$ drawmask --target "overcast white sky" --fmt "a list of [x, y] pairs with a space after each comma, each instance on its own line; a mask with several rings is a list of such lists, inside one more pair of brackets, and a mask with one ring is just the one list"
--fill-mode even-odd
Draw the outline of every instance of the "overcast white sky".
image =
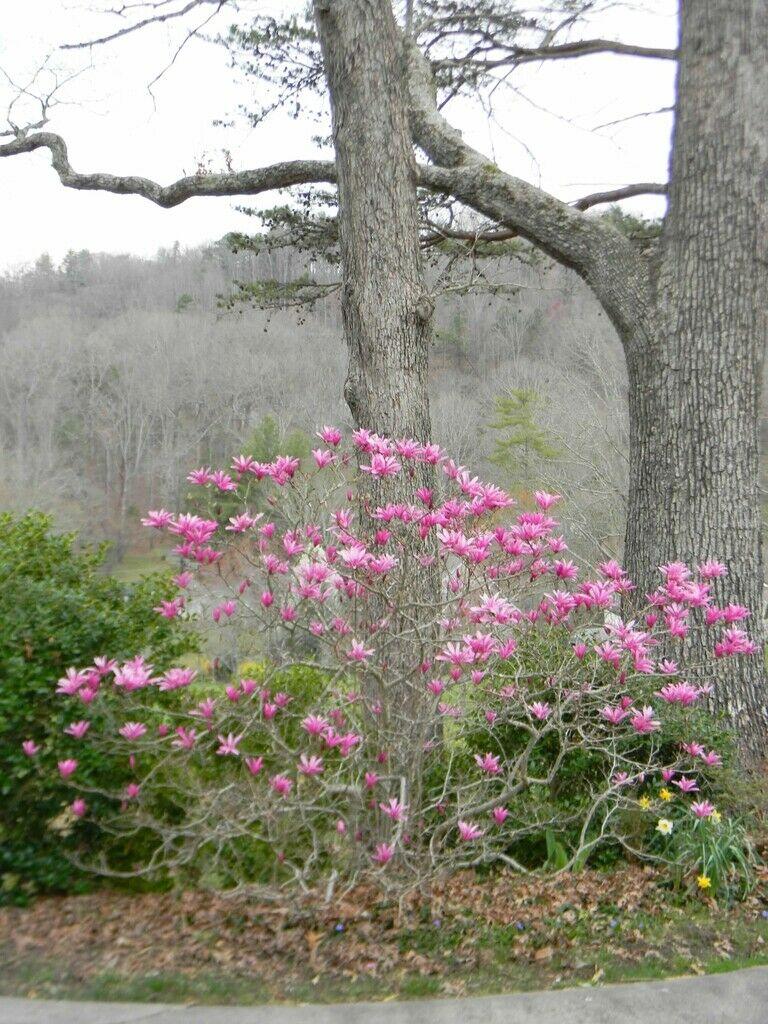
[[[58, 107], [49, 127], [66, 138], [73, 167], [80, 170], [144, 175], [166, 184], [193, 170], [206, 153], [220, 166], [223, 147], [231, 151], [237, 169], [316, 154], [310, 140], [318, 126], [276, 117], [255, 131], [242, 124], [226, 130], [213, 128], [213, 119], [230, 115], [253, 94], [254, 84], [236, 80], [222, 48], [193, 40], [154, 89], [154, 104], [146, 86], [174, 55], [181, 29], [156, 26], [92, 52], [93, 67], [67, 90], [71, 105]], [[492, 155], [501, 166], [567, 199], [631, 181], [666, 181], [671, 120], [668, 114], [643, 118], [595, 131], [596, 126], [671, 104], [674, 69], [671, 62], [605, 55], [519, 68], [509, 88], [500, 89], [495, 97], [497, 124], [490, 124], [470, 106], [451, 108], [450, 118], [472, 143]], [[47, 251], [58, 261], [69, 248], [150, 255], [177, 240], [185, 246], [220, 238], [226, 231], [253, 229], [253, 223], [235, 211], [236, 200], [196, 198], [172, 210], [162, 210], [141, 198], [72, 191], [61, 186], [45, 151], [0, 160], [0, 272], [17, 269]], [[17, 80], [29, 75], [59, 43], [81, 40], [114, 28], [116, 19], [105, 14], [115, 0], [27, 0], [23, 3], [0, 3], [0, 67]], [[647, 45], [674, 46], [676, 38], [675, 0], [636, 0], [602, 16], [589, 33]], [[624, 204], [647, 215], [663, 210], [663, 200], [651, 197]], [[88, 61], [84, 50], [53, 57], [60, 66], [79, 67]], [[4, 121], [11, 89], [0, 81], [0, 123]], [[262, 0], [259, 11], [273, 11], [297, 4]], [[215, 24], [223, 31], [232, 15], [224, 15]], [[244, 0], [243, 12], [256, 9], [256, 0]]]

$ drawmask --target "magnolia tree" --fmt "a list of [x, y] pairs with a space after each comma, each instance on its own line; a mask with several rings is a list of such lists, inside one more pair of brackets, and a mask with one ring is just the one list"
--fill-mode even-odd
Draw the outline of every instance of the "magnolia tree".
[[[172, 618], [200, 608], [224, 629], [247, 629], [261, 644], [259, 668], [231, 685], [208, 683], [183, 666], [157, 676], [140, 655], [120, 666], [105, 655], [94, 666], [70, 668], [56, 690], [74, 709], [56, 769], [76, 791], [70, 810], [79, 819], [112, 797], [114, 813], [102, 816], [104, 828], [118, 837], [145, 832], [155, 840], [147, 862], [129, 871], [177, 870], [203, 859], [225, 878], [329, 894], [372, 874], [388, 887], [416, 885], [438, 871], [498, 862], [520, 870], [578, 868], [601, 843], [621, 844], [642, 855], [672, 862], [680, 858], [676, 838], [702, 831], [701, 841], [727, 827], [710, 798], [722, 754], [703, 742], [713, 729], [700, 705], [709, 688], [687, 682], [673, 647], [694, 631], [705, 631], [717, 658], [755, 654], [756, 648], [739, 624], [749, 613], [741, 606], [716, 607], [711, 583], [727, 573], [722, 563], [664, 565], [643, 617], [629, 622], [617, 615], [620, 599], [634, 586], [617, 562], [605, 562], [593, 578], [582, 578], [551, 513], [559, 496], [537, 491], [535, 511], [512, 512], [513, 500], [495, 485], [481, 482], [431, 444], [388, 440], [360, 429], [346, 445], [337, 429], [325, 428], [308, 467], [287, 456], [266, 464], [238, 456], [229, 472], [196, 469], [188, 479], [202, 488], [211, 511], [204, 515], [151, 511], [142, 523], [176, 539], [174, 550], [192, 568], [177, 575], [178, 596], [158, 607], [158, 614]], [[133, 769], [136, 778], [119, 794], [78, 784], [78, 743], [103, 744]], [[428, 610], [412, 587], [414, 568], [439, 577], [439, 596]], [[391, 480], [400, 496], [412, 485], [411, 500], [374, 505]], [[99, 701], [98, 730], [89, 726], [88, 710]], [[95, 867], [116, 871], [105, 854]], [[421, 483], [429, 466], [435, 486]], [[36, 757], [34, 736], [24, 748]]]

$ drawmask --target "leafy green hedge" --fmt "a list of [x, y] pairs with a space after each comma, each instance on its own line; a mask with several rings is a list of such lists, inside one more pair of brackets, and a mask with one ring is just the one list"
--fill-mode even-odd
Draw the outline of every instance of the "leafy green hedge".
[[[149, 575], [133, 586], [124, 584], [101, 571], [106, 548], [79, 548], [76, 535], [53, 533], [51, 517], [35, 511], [21, 517], [0, 514], [0, 874], [4, 896], [14, 898], [39, 890], [69, 890], [84, 885], [84, 876], [70, 863], [75, 841], [67, 822], [68, 791], [59, 779], [56, 764], [64, 749], [81, 761], [78, 777], [84, 782], [97, 777], [103, 785], [105, 765], [99, 763], [100, 755], [62, 734], [66, 725], [75, 718], [96, 718], [100, 701], [87, 707], [55, 695], [56, 682], [68, 666], [86, 667], [98, 654], [121, 659], [143, 652], [158, 670], [169, 667], [183, 651], [195, 648], [195, 637], [176, 621], [160, 617], [152, 608], [176, 591], [168, 577]], [[98, 832], [85, 822], [77, 829], [78, 843], [95, 844]], [[26, 757], [21, 746], [24, 739], [32, 739], [42, 748], [34, 758]], [[110, 767], [107, 783], [121, 784], [120, 768]]]

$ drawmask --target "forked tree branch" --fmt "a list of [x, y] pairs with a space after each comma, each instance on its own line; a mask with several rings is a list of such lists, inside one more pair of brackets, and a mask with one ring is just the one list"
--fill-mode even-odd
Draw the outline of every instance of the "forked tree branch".
[[[142, 4], [134, 6], [149, 6], [154, 9], [154, 13], [104, 36], [76, 43], [62, 44], [60, 50], [77, 50], [106, 44], [154, 24], [161, 24], [182, 17], [201, 6], [212, 6], [217, 9], [214, 13], [223, 8], [231, 0], [190, 0], [179, 9], [157, 13], [159, 8], [165, 6], [167, 0], [156, 4]], [[123, 10], [111, 12], [117, 15], [123, 15]]]
[[633, 336], [640, 317], [651, 303], [649, 268], [632, 244], [609, 224], [587, 216], [581, 211], [523, 180], [505, 173], [484, 155], [464, 142], [460, 133], [449, 124], [438, 110], [430, 65], [419, 49], [410, 40], [404, 40], [409, 78], [411, 127], [414, 141], [434, 163], [420, 168], [421, 182], [434, 190], [446, 193], [500, 225], [514, 230], [559, 262], [573, 269], [590, 285], [623, 339]]

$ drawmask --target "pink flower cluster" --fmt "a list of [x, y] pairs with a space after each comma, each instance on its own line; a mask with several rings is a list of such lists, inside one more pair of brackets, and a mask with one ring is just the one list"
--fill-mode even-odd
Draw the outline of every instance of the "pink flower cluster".
[[[684, 711], [703, 700], [712, 687], [687, 682], [667, 649], [694, 629], [722, 631], [710, 647], [716, 658], [756, 653], [756, 646], [737, 624], [749, 614], [740, 605], [717, 606], [711, 590], [726, 568], [711, 560], [694, 571], [679, 563], [665, 565], [644, 617], [627, 621], [619, 615], [621, 599], [635, 587], [616, 560], [602, 562], [593, 578], [582, 578], [551, 513], [561, 496], [537, 490], [534, 509], [515, 511], [513, 497], [448, 459], [437, 446], [357, 430], [347, 451], [338, 430], [325, 426], [307, 469], [288, 456], [263, 464], [241, 454], [232, 461], [232, 474], [204, 467], [189, 474], [190, 482], [242, 502], [242, 511], [213, 518], [155, 509], [141, 522], [180, 540], [173, 552], [198, 565], [177, 575], [178, 597], [157, 607], [158, 614], [172, 618], [184, 610], [188, 587], [216, 582], [212, 621], [281, 640], [271, 646], [287, 653], [274, 672], [309, 658], [329, 679], [327, 690], [309, 707], [296, 696], [254, 678], [222, 686], [221, 696], [194, 699], [155, 731], [140, 704], [150, 686], [159, 694], [190, 688], [196, 671], [178, 666], [159, 674], [140, 655], [120, 665], [103, 657], [86, 669], [69, 668], [56, 689], [65, 698], [88, 704], [107, 693], [127, 705], [110, 736], [133, 769], [171, 758], [207, 756], [223, 780], [222, 806], [232, 808], [231, 792], [244, 792], [242, 813], [251, 833], [274, 843], [279, 862], [287, 871], [286, 833], [316, 843], [324, 835], [331, 851], [357, 849], [367, 865], [414, 864], [419, 851], [473, 864], [472, 847], [501, 854], [517, 831], [529, 835], [532, 822], [522, 819], [516, 795], [553, 780], [533, 773], [530, 756], [510, 755], [502, 737], [512, 732], [535, 749], [553, 735], [572, 750], [584, 744], [605, 754], [605, 788], [597, 803], [607, 813], [629, 799], [625, 791], [659, 773], [683, 794], [701, 791], [689, 759], [700, 769], [718, 768], [722, 758], [691, 739], [671, 764], [658, 763], [654, 738], [673, 707]], [[367, 507], [371, 479], [382, 495], [392, 479], [413, 479], [416, 465], [433, 473], [433, 484], [413, 488], [413, 499]], [[144, 782], [138, 779], [117, 797], [123, 815], [142, 802]], [[94, 739], [89, 720], [74, 715], [66, 736], [81, 743]], [[430, 615], [413, 589], [414, 578], [432, 579], [435, 597]], [[77, 779], [78, 761], [67, 756], [56, 763], [62, 779]], [[248, 511], [251, 488], [270, 488], [259, 504], [269, 516]], [[440, 764], [440, 784], [410, 774]], [[690, 808], [699, 819], [712, 815], [704, 798]], [[35, 758], [41, 748], [27, 738], [23, 752]], [[457, 756], [464, 737], [472, 737], [467, 756]], [[531, 651], [539, 651], [540, 667], [531, 668]], [[322, 862], [314, 845], [308, 863]], [[292, 814], [293, 828], [280, 826]]]

